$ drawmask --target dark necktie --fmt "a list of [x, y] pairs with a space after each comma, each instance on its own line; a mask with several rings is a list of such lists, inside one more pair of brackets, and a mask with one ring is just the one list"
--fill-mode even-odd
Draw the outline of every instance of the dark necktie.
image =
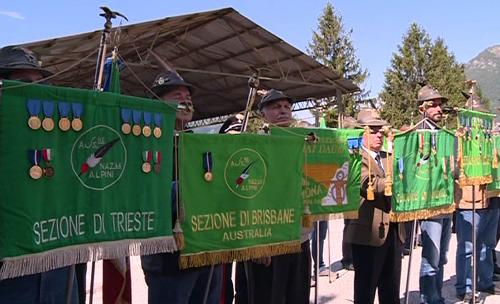
[[382, 165], [380, 156], [378, 153], [375, 158], [375, 160], [379, 168], [384, 175], [385, 175], [385, 171]]

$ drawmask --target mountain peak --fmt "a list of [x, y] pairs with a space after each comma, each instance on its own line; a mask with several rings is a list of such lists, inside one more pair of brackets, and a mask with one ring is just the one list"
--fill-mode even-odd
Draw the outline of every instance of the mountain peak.
[[472, 59], [465, 65], [465, 72], [468, 79], [473, 79], [477, 80], [478, 85], [485, 97], [486, 97], [491, 101], [492, 109], [500, 106], [500, 63], [500, 45], [495, 45], [485, 49]]

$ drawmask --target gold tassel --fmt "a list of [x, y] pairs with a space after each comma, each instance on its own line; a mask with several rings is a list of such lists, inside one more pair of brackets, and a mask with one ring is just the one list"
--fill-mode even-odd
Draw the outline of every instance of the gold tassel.
[[384, 132], [386, 136], [388, 149], [387, 148], [386, 167], [386, 178], [385, 182], [384, 195], [387, 196], [392, 196], [392, 184], [393, 186], [392, 177], [392, 173], [393, 157], [394, 153], [393, 148], [393, 135], [391, 129], [388, 127], [384, 127]]
[[367, 192], [367, 200], [372, 201], [375, 199], [374, 194], [374, 190], [373, 186], [371, 182], [369, 182]]
[[311, 228], [312, 226], [312, 217], [310, 209], [308, 204], [306, 204], [304, 208], [304, 210], [302, 218], [302, 227], [307, 228]]
[[385, 187], [384, 191], [384, 195], [387, 196], [392, 196], [392, 180], [391, 176], [387, 176], [386, 179]]
[[493, 155], [492, 167], [495, 169], [497, 169], [499, 164], [498, 159], [498, 150], [495, 146], [494, 150]]
[[179, 220], [176, 220], [176, 222], [173, 230], [175, 242], [176, 242], [177, 248], [178, 250], [182, 250], [183, 249], [185, 244], [183, 232], [182, 228], [181, 228]]
[[[375, 199], [374, 194], [374, 190], [372, 181], [371, 162], [369, 158], [368, 161], [368, 181], [367, 196], [367, 200], [372, 201]], [[370, 143], [369, 141], [371, 130], [369, 126], [365, 126], [364, 128], [364, 132], [366, 136], [367, 142], [367, 148], [370, 149]]]

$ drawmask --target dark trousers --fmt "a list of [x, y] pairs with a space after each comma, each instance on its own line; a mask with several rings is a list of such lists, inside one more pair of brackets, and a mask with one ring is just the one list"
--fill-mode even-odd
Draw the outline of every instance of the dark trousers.
[[251, 268], [252, 276], [252, 281], [249, 285], [249, 292], [251, 292], [253, 297], [253, 304], [309, 304], [309, 299], [311, 276], [311, 263], [310, 242], [307, 241], [302, 244], [302, 249], [300, 253], [290, 254], [272, 257], [271, 265], [267, 267], [263, 265], [250, 262], [249, 264]]
[[86, 302], [86, 281], [87, 263], [83, 263], [79, 264], [75, 264], [75, 273], [78, 290], [78, 294], [79, 302], [81, 304], [85, 304]]
[[[500, 197], [492, 197], [494, 198], [490, 198], [489, 207], [490, 208], [500, 208]], [[500, 240], [500, 216], [499, 216], [496, 235], [496, 241], [495, 245], [497, 245]], [[492, 252], [493, 256], [493, 263], [498, 266], [497, 264], [496, 251], [494, 247]]]
[[238, 304], [247, 304], [249, 303], [248, 294], [247, 279], [245, 269], [245, 264], [250, 265], [250, 261], [246, 262], [238, 262], [236, 263], [235, 286], [235, 303]]
[[374, 302], [375, 292], [378, 287], [379, 303], [390, 304], [399, 304], [400, 279], [401, 273], [402, 245], [398, 237], [397, 224], [391, 223], [385, 243], [379, 247], [352, 244], [353, 256], [353, 262], [355, 274], [354, 283], [354, 304], [370, 304]]
[[[320, 268], [325, 266], [323, 255], [324, 242], [326, 238], [328, 227], [328, 221], [319, 221], [314, 223], [313, 224], [313, 230], [311, 240], [311, 247], [312, 257], [314, 264], [314, 270], [316, 272], [317, 258], [319, 252], [319, 260], [318, 267]], [[317, 236], [319, 230], [319, 239], [317, 240]], [[317, 250], [317, 246], [319, 247], [319, 251]], [[319, 229], [316, 228], [319, 226]], [[318, 240], [319, 244], [317, 244]]]
[[232, 278], [232, 268], [233, 264], [232, 263], [228, 263], [226, 264], [222, 264], [221, 267], [221, 273], [222, 271], [221, 278], [221, 287], [220, 304], [228, 304], [233, 303], [234, 295], [234, 290]]
[[346, 230], [351, 220], [349, 219], [344, 219], [343, 239], [342, 244], [342, 257], [341, 261], [342, 265], [345, 265], [352, 264], [353, 260], [352, 255], [352, 244], [344, 241], [346, 237]]

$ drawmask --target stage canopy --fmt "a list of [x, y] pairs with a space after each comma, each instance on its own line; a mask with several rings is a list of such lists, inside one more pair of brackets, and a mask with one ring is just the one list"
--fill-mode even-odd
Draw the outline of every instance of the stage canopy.
[[[248, 93], [248, 78], [255, 72], [259, 71], [260, 89], [276, 88], [284, 91], [298, 101], [302, 101], [302, 108], [309, 108], [314, 104], [306, 101], [311, 98], [316, 99], [336, 95], [337, 91], [342, 94], [350, 93], [360, 90], [353, 82], [344, 78], [338, 73], [322, 65], [307, 55], [253, 22], [232, 8], [226, 8], [217, 10], [178, 16], [118, 27], [119, 19], [113, 19], [114, 27], [110, 36], [110, 45], [108, 53], [116, 46], [120, 56], [127, 64], [121, 75], [122, 93], [137, 96], [151, 96], [145, 86], [150, 87], [158, 73], [164, 70], [149, 52], [150, 49], [170, 63], [188, 81], [196, 86], [194, 101], [196, 110], [194, 120], [204, 120], [211, 119], [244, 110]], [[55, 73], [60, 73], [52, 80], [52, 84], [72, 87], [91, 88], [93, 84], [97, 53], [102, 30], [23, 44], [40, 55], [44, 67]], [[126, 15], [134, 12], [121, 12]]]

